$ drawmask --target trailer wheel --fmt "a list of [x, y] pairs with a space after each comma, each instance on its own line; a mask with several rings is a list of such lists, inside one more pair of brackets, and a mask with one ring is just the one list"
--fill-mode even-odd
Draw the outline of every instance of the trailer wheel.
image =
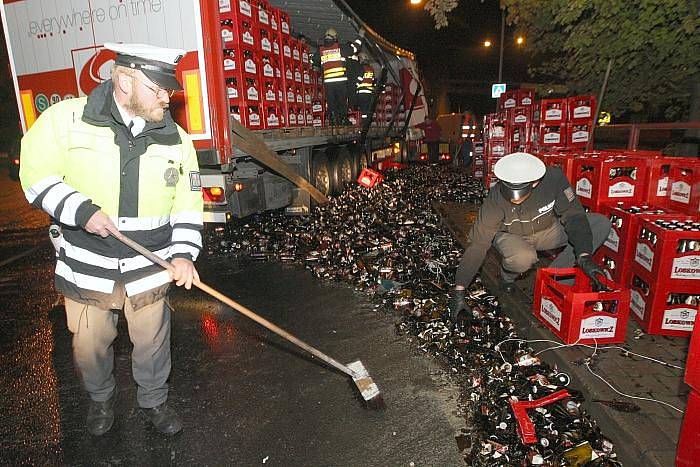
[[317, 189], [325, 195], [331, 194], [332, 188], [332, 184], [330, 167], [328, 159], [325, 153], [313, 153], [312, 170], [312, 182]]
[[335, 159], [335, 170], [331, 171], [334, 176], [333, 183], [335, 194], [339, 194], [343, 192], [346, 184], [353, 182], [353, 175], [354, 171], [353, 166], [353, 161], [349, 153], [346, 149], [341, 149], [338, 153]]

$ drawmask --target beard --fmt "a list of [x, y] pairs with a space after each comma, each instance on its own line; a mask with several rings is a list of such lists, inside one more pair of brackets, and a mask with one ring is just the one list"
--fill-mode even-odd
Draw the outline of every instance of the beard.
[[167, 104], [161, 105], [157, 99], [151, 107], [147, 107], [142, 104], [136, 92], [130, 96], [125, 108], [131, 115], [141, 117], [147, 122], [157, 123], [162, 121], [169, 106]]

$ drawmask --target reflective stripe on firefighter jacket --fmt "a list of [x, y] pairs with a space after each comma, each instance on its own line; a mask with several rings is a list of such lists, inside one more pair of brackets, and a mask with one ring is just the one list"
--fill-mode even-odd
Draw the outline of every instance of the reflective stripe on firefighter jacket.
[[135, 138], [124, 124], [114, 101], [112, 82], [106, 80], [87, 97], [65, 100], [53, 105], [43, 112], [22, 140], [21, 180], [25, 195], [30, 203], [46, 212], [64, 226], [55, 271], [56, 288], [68, 298], [105, 309], [120, 309], [127, 295], [137, 310], [166, 296], [170, 283], [169, 273], [112, 237], [103, 238], [85, 231], [84, 227], [93, 214], [101, 209], [124, 234], [166, 260], [178, 257], [195, 260], [202, 247], [203, 203], [196, 153], [189, 135], [174, 123], [168, 111], [161, 123], [149, 122]]
[[362, 75], [357, 77], [357, 92], [360, 94], [369, 94], [373, 93], [375, 89], [374, 84], [374, 76], [375, 78], [374, 69], [369, 65], [364, 63], [363, 67], [363, 71]]
[[323, 79], [324, 83], [347, 81], [347, 77], [346, 58], [342, 56], [340, 43], [336, 42], [326, 46], [322, 46], [319, 48], [321, 65], [323, 72]]

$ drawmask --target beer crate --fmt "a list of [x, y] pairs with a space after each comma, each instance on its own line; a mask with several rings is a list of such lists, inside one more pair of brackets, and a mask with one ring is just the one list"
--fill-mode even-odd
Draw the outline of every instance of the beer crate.
[[700, 394], [695, 391], [691, 391], [688, 396], [687, 404], [684, 415], [679, 440], [677, 446], [677, 450], [675, 462], [675, 467], [697, 467], [700, 456]]
[[542, 122], [539, 124], [538, 143], [539, 147], [565, 147], [567, 144], [567, 129], [565, 123], [557, 122]]
[[639, 264], [632, 264], [630, 275], [626, 285], [630, 288], [630, 305], [632, 317], [636, 320], [647, 334], [658, 335], [688, 337], [692, 331], [698, 310], [697, 303], [693, 304], [689, 298], [699, 294], [697, 285], [677, 284], [666, 281], [652, 281]]
[[669, 207], [681, 211], [697, 215], [700, 211], [700, 164], [697, 159], [685, 158], [674, 159], [670, 174]]
[[558, 99], [542, 99], [540, 102], [540, 120], [542, 124], [561, 124], [566, 122], [568, 117], [567, 110], [567, 99], [563, 98]]
[[[647, 168], [645, 176], [645, 189], [643, 194], [642, 201], [646, 203], [662, 206], [667, 206], [669, 198], [668, 193], [671, 167], [674, 162], [674, 158], [664, 157], [657, 155], [650, 156], [644, 159], [647, 164]], [[631, 151], [624, 154], [630, 156], [636, 156], [640, 153], [636, 151]]]
[[595, 258], [601, 264], [608, 263], [604, 266], [610, 273], [614, 281], [625, 284], [630, 272], [630, 266], [634, 259], [634, 247], [639, 231], [639, 226], [642, 219], [652, 220], [692, 220], [692, 217], [670, 211], [660, 207], [644, 205], [638, 206], [628, 203], [618, 203], [617, 206], [604, 205], [600, 207], [600, 212], [610, 219], [611, 225], [610, 233], [604, 243], [595, 254]]
[[263, 106], [263, 127], [266, 129], [276, 129], [282, 127], [282, 110], [277, 106], [273, 104], [269, 105], [267, 104]]
[[[685, 376], [684, 379], [687, 384], [696, 391], [700, 391], [700, 324], [696, 321], [690, 338], [690, 342], [686, 362]], [[696, 298], [700, 301], [700, 291], [696, 291]]]
[[592, 133], [593, 125], [592, 119], [587, 121], [583, 121], [569, 122], [566, 127], [567, 133], [567, 147], [574, 148], [574, 147], [581, 148], [585, 148], [588, 144]]
[[599, 207], [605, 204], [614, 204], [620, 201], [640, 203], [644, 190], [644, 175], [647, 165], [640, 159], [625, 158], [603, 154], [598, 155], [594, 154], [585, 156], [576, 160], [574, 174], [575, 190], [582, 202], [592, 207], [593, 211], [598, 211]]
[[[596, 292], [592, 290], [589, 278], [578, 268], [555, 269], [551, 268], [542, 268], [537, 270], [533, 308], [534, 315], [566, 344], [581, 343], [624, 343], [630, 307], [630, 289], [621, 289], [617, 283], [601, 276], [601, 281], [612, 291]], [[573, 278], [573, 285], [566, 285], [559, 281]]]
[[700, 223], [690, 220], [680, 220], [676, 222], [664, 220], [650, 220], [642, 219], [637, 230], [634, 251], [634, 264], [640, 266], [640, 273], [647, 282], [659, 286], [667, 282], [676, 285], [687, 285], [700, 289]]
[[244, 125], [247, 129], [255, 130], [264, 128], [262, 114], [260, 105], [238, 105], [229, 107], [231, 115]]
[[522, 106], [520, 107], [515, 107], [511, 108], [506, 111], [507, 119], [510, 124], [520, 125], [531, 124], [532, 122], [532, 106]]
[[584, 95], [580, 96], [568, 97], [567, 102], [568, 122], [585, 122], [592, 123], [596, 112], [596, 100], [595, 96], [589, 95]]
[[569, 153], [565, 152], [556, 152], [547, 154], [545, 153], [540, 154], [540, 157], [545, 164], [545, 165], [550, 166], [559, 167], [573, 186], [574, 168], [575, 157], [580, 154], [572, 152]]

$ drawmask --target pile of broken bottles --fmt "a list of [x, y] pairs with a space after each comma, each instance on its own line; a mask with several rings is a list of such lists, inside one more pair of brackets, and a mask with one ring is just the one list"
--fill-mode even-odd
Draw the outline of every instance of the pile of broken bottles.
[[[468, 427], [457, 440], [468, 464], [478, 466], [544, 465], [549, 466], [617, 466], [612, 445], [581, 406], [583, 396], [569, 387], [569, 377], [541, 361], [523, 341], [518, 340], [511, 320], [503, 314], [495, 297], [488, 292], [477, 277], [468, 292], [472, 312], [451, 322], [446, 308], [448, 291], [462, 252], [433, 209], [437, 202], [480, 203], [485, 193], [480, 182], [449, 167], [415, 167], [388, 173], [384, 182], [374, 188], [352, 187], [326, 205], [314, 208], [312, 215], [305, 217], [289, 217], [278, 211], [256, 215], [234, 227], [224, 238], [207, 239], [208, 255], [302, 263], [319, 278], [344, 282], [372, 295], [379, 302], [404, 314], [399, 330], [416, 336], [422, 349], [440, 356], [464, 382]], [[526, 417], [516, 415], [514, 401], [537, 401], [557, 397], [556, 402], [525, 410]], [[533, 423], [534, 431], [527, 442], [522, 442], [525, 417]]]

